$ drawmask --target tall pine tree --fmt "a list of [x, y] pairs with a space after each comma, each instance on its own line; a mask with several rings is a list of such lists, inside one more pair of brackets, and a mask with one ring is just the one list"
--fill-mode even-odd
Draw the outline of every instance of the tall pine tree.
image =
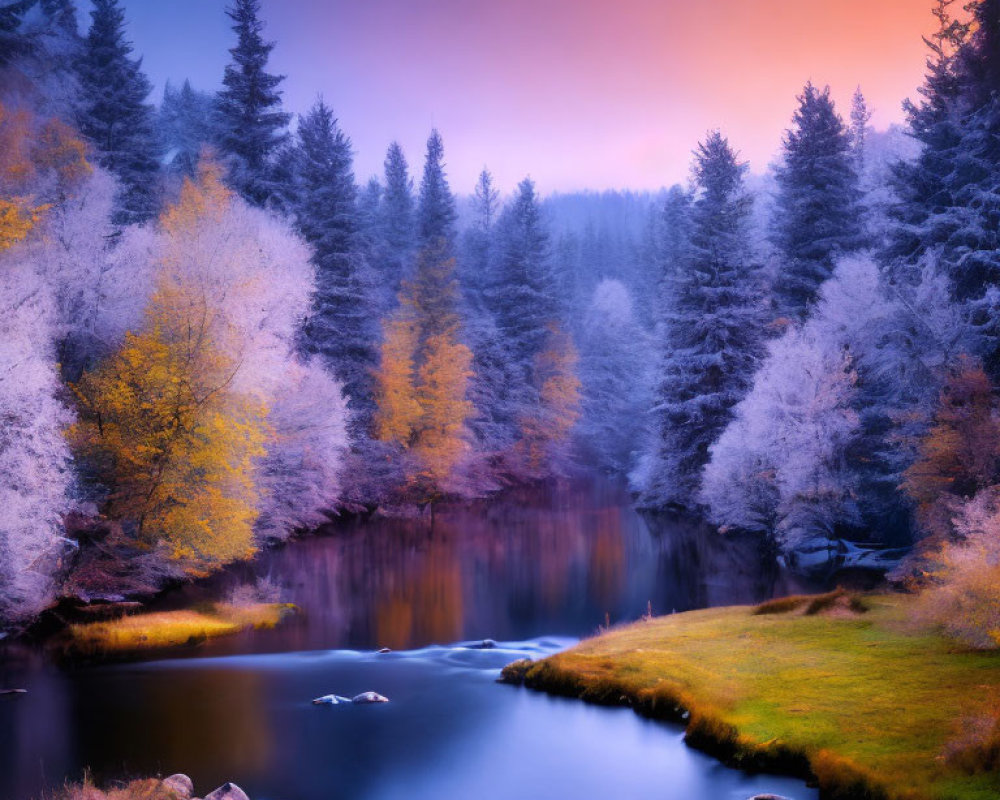
[[387, 296], [393, 296], [399, 288], [400, 281], [411, 271], [415, 245], [415, 228], [413, 184], [409, 175], [407, 162], [401, 147], [396, 141], [389, 145], [384, 162], [384, 189], [379, 211], [379, 230], [381, 239], [378, 256], [380, 279]]
[[376, 360], [377, 318], [372, 299], [371, 285], [359, 230], [357, 194], [352, 167], [351, 143], [339, 127], [330, 109], [320, 100], [299, 123], [294, 158], [295, 181], [293, 206], [301, 233], [313, 248], [317, 279], [314, 307], [305, 329], [305, 350], [322, 356], [327, 366], [343, 385], [353, 417], [351, 432], [355, 439], [366, 435], [374, 408], [371, 375]]
[[444, 150], [442, 138], [437, 130], [433, 130], [427, 142], [427, 150], [422, 180], [420, 186], [417, 219], [417, 237], [419, 247], [426, 249], [430, 246], [441, 248], [444, 253], [450, 256], [453, 248], [456, 231], [457, 214], [455, 200], [450, 190], [444, 168]]
[[921, 104], [908, 104], [911, 131], [923, 147], [917, 161], [896, 166], [896, 190], [901, 202], [895, 207], [896, 224], [887, 254], [891, 274], [896, 281], [916, 283], [925, 253], [934, 252], [950, 279], [953, 297], [965, 306], [980, 332], [980, 354], [992, 378], [1000, 377], [1000, 325], [997, 321], [1000, 308], [1000, 0], [984, 0], [971, 4], [972, 24], [961, 23], [950, 17], [949, 0], [940, 0], [935, 12], [940, 22], [939, 31], [928, 41], [931, 51]]
[[792, 128], [786, 132], [783, 142], [783, 160], [776, 174], [778, 190], [771, 228], [771, 239], [783, 261], [775, 289], [779, 314], [802, 318], [816, 297], [819, 286], [831, 276], [837, 256], [859, 249], [863, 243], [859, 203], [860, 195], [849, 133], [835, 109], [827, 87], [821, 91], [808, 82], [798, 99], [799, 106], [794, 115]]
[[226, 68], [223, 80], [224, 88], [218, 96], [219, 142], [221, 153], [228, 161], [230, 183], [249, 201], [259, 206], [265, 205], [277, 192], [272, 161], [287, 137], [286, 128], [292, 115], [281, 111], [281, 91], [277, 88], [285, 77], [268, 73], [266, 67], [274, 44], [263, 39], [263, 23], [260, 19], [260, 0], [236, 0], [226, 13], [233, 22], [232, 29], [237, 35], [237, 45], [230, 50], [232, 61]]
[[124, 13], [118, 0], [94, 0], [91, 24], [78, 65], [81, 98], [78, 122], [81, 132], [90, 139], [96, 150], [98, 163], [117, 177], [120, 185], [115, 214], [116, 224], [140, 223], [152, 218], [158, 210], [159, 145], [154, 126], [154, 108], [145, 102], [152, 87], [141, 68], [141, 59], [131, 59], [132, 45], [126, 39]]
[[708, 459], [708, 448], [731, 419], [731, 410], [749, 388], [764, 338], [760, 291], [760, 269], [753, 254], [749, 227], [753, 199], [744, 191], [743, 178], [746, 168], [720, 132], [714, 132], [696, 149], [694, 173], [698, 190], [687, 223], [675, 219], [686, 204], [682, 194], [674, 193], [669, 207], [678, 234], [689, 224], [690, 235], [686, 242], [675, 244], [667, 279], [669, 288], [662, 296], [668, 304], [662, 313], [661, 346], [663, 354], [654, 396], [652, 438], [642, 465], [635, 478], [642, 506], [694, 510], [702, 470]]

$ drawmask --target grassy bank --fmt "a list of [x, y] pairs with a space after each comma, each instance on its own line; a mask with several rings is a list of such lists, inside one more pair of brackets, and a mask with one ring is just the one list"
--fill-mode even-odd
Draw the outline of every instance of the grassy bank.
[[763, 608], [736, 607], [692, 612], [640, 622], [590, 639], [568, 651], [539, 662], [515, 662], [504, 671], [508, 681], [601, 703], [630, 704], [643, 714], [686, 721], [688, 742], [738, 766], [788, 772], [817, 780], [825, 798], [906, 798], [992, 800], [1000, 796], [1000, 774], [996, 771], [1000, 749], [995, 721], [983, 716], [1000, 701], [1000, 654], [965, 650], [935, 633], [914, 631], [907, 621], [906, 597], [880, 596], [862, 599], [832, 596], [824, 601], [788, 601]]
[[209, 639], [232, 634], [245, 630], [274, 627], [287, 615], [295, 610], [295, 605], [280, 603], [257, 603], [248, 605], [217, 604], [198, 609], [190, 609], [125, 616], [115, 620], [74, 625], [69, 627], [65, 647], [70, 653], [85, 655], [115, 655], [196, 643]]

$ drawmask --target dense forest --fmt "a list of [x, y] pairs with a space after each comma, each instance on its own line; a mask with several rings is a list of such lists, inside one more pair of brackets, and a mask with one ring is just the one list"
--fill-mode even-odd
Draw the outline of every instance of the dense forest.
[[[827, 88], [809, 83], [789, 102], [790, 122], [771, 172], [755, 176], [722, 131], [711, 131], [694, 147], [690, 183], [661, 192], [549, 195], [530, 179], [500, 188], [485, 168], [474, 187], [449, 185], [443, 134], [431, 130], [419, 170], [395, 142], [388, 147], [382, 175], [358, 181], [348, 129], [322, 99], [297, 120], [285, 111], [258, 0], [234, 0], [228, 8], [234, 46], [218, 93], [167, 84], [158, 104], [128, 37], [120, 0], [95, 0], [86, 31], [71, 0], [22, 0], [0, 8], [0, 617], [15, 627], [61, 597], [115, 597], [151, 591], [168, 580], [203, 574], [341, 513], [399, 513], [595, 468], [627, 478], [640, 508], [707, 519], [722, 531], [758, 532], [780, 558], [804, 568], [811, 553], [861, 545], [913, 550], [895, 576], [934, 585], [939, 609], [992, 599], [1000, 525], [1000, 331], [996, 323], [1000, 301], [1000, 0], [978, 0], [963, 11], [939, 0], [921, 97], [906, 103], [909, 128], [875, 132], [861, 88], [843, 116]], [[978, 642], [996, 626], [970, 613], [962, 634]]]

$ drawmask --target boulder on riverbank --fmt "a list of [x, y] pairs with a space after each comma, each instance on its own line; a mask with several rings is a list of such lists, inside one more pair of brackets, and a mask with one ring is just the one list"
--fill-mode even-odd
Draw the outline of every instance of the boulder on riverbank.
[[245, 792], [237, 785], [231, 782], [227, 782], [205, 796], [204, 800], [250, 800]]
[[194, 789], [192, 779], [183, 773], [176, 773], [166, 778], [162, 781], [163, 786], [174, 792], [179, 800], [191, 800]]

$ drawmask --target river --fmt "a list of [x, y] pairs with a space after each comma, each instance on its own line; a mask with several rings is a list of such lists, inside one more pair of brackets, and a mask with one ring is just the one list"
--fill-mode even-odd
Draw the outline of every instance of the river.
[[[162, 598], [164, 607], [229, 596], [236, 586], [265, 578], [302, 611], [277, 630], [250, 632], [140, 663], [60, 668], [35, 649], [10, 647], [0, 655], [0, 686], [25, 686], [28, 695], [0, 698], [0, 799], [30, 800], [89, 769], [98, 780], [186, 771], [201, 795], [228, 779], [240, 784], [254, 800], [444, 800], [455, 798], [737, 800], [765, 791], [803, 800], [818, 796], [798, 780], [733, 771], [683, 745], [681, 727], [644, 720], [627, 709], [601, 708], [496, 684], [499, 669], [510, 660], [556, 652], [605, 624], [706, 606], [758, 601], [794, 588], [760, 557], [755, 542], [726, 538], [697, 526], [635, 514], [621, 486], [597, 478], [508, 495], [494, 502], [438, 511], [434, 521], [380, 519], [336, 526]], [[310, 699], [329, 692], [349, 696], [369, 689], [387, 695], [391, 702], [377, 706], [313, 706]], [[494, 650], [466, 646], [486, 638], [498, 641]]]

